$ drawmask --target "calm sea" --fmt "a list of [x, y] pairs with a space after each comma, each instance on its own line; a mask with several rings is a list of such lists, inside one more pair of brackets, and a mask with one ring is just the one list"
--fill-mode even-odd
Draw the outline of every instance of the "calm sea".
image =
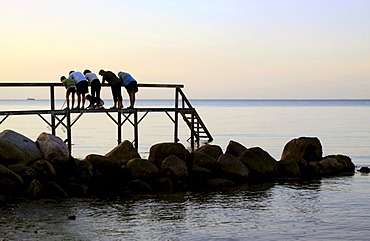
[[[218, 192], [196, 193], [192, 192], [156, 195], [132, 196], [126, 198], [104, 199], [100, 198], [78, 199], [69, 199], [57, 204], [45, 204], [41, 201], [17, 205], [0, 211], [0, 239], [11, 240], [201, 240], [368, 240], [370, 236], [370, 216], [367, 212], [370, 208], [370, 176], [357, 173], [353, 176], [331, 178], [305, 183], [276, 183], [254, 186], [244, 186], [233, 190]], [[278, 161], [285, 144], [292, 139], [302, 136], [318, 137], [323, 147], [324, 155], [341, 154], [350, 156], [357, 167], [370, 165], [370, 100], [190, 100], [215, 139], [212, 144], [220, 145], [224, 150], [231, 139], [249, 147], [261, 147]], [[73, 156], [80, 158], [92, 153], [104, 155], [117, 145], [117, 128], [114, 122], [104, 113], [95, 114], [73, 115], [71, 119], [76, 120], [72, 130], [73, 140]], [[141, 119], [139, 127], [139, 152], [144, 157], [148, 156], [150, 146], [156, 143], [173, 141], [173, 123], [167, 115], [162, 113], [150, 113]], [[51, 132], [46, 124], [39, 116], [10, 116], [0, 126], [0, 130], [13, 129], [35, 140], [41, 132]], [[50, 103], [45, 100], [0, 100], [0, 110], [22, 110], [49, 109]], [[170, 100], [137, 100], [137, 107], [173, 107], [174, 103]], [[183, 122], [179, 124], [179, 136], [181, 143], [188, 147], [189, 131]], [[123, 139], [133, 140], [133, 128], [128, 121], [123, 128]], [[65, 129], [58, 126], [57, 133], [63, 140], [66, 136]], [[55, 108], [62, 108], [64, 100], [58, 100]], [[76, 220], [67, 220], [68, 215], [76, 215]], [[107, 101], [107, 107], [113, 104]]]

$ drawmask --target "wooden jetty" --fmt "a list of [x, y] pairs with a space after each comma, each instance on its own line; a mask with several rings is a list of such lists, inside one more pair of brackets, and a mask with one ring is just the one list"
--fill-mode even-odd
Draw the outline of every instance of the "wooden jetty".
[[[137, 150], [139, 146], [139, 123], [151, 112], [160, 112], [164, 113], [170, 118], [174, 125], [174, 142], [178, 142], [179, 123], [180, 115], [190, 131], [190, 136], [188, 140], [191, 144], [191, 149], [194, 150], [195, 145], [199, 146], [202, 139], [212, 143], [213, 138], [203, 121], [182, 90], [185, 85], [171, 84], [137, 84], [141, 91], [144, 88], [171, 88], [175, 90], [174, 108], [145, 108], [123, 109], [116, 109], [70, 110], [66, 109], [62, 110], [55, 109], [55, 88], [59, 87], [64, 88], [63, 83], [0, 83], [0, 87], [48, 87], [50, 94], [50, 110], [20, 110], [4, 111], [0, 110], [0, 126], [9, 116], [18, 115], [38, 115], [50, 128], [51, 134], [56, 135], [56, 128], [61, 125], [66, 129], [67, 135], [67, 143], [70, 154], [72, 154], [72, 128], [82, 115], [86, 114], [101, 113], [107, 114], [112, 121], [117, 125], [117, 137], [118, 145], [122, 140], [122, 128], [125, 123], [131, 124], [133, 128], [134, 138], [132, 142]], [[71, 113], [77, 114], [77, 117], [71, 120]], [[143, 115], [139, 118], [138, 113]], [[106, 87], [106, 84], [101, 87]]]

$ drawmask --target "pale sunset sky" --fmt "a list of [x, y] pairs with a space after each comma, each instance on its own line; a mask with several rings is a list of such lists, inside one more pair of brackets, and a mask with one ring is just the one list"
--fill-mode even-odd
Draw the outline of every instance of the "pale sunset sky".
[[[162, 83], [185, 84], [184, 91], [189, 98], [237, 99], [314, 98], [370, 98], [370, 0], [88, 0], [1, 0], [0, 5], [0, 66], [0, 82], [59, 82], [60, 75], [67, 75], [69, 71], [89, 69], [96, 73], [102, 68], [116, 73], [120, 70], [130, 72], [139, 83]], [[8, 97], [13, 93], [2, 89], [0, 98]], [[161, 95], [152, 94], [149, 98], [161, 98]], [[39, 90], [33, 88], [33, 95], [37, 97]]]

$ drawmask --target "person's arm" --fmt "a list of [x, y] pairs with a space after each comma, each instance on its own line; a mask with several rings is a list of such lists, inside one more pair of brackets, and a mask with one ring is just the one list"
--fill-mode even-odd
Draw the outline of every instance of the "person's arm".
[[106, 81], [105, 76], [105, 75], [102, 75], [102, 85], [105, 85], [105, 79]]

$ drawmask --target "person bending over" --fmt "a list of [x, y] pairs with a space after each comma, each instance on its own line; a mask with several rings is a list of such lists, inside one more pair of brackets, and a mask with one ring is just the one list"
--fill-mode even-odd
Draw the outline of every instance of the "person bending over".
[[138, 91], [137, 82], [129, 73], [126, 73], [121, 71], [117, 73], [119, 74], [118, 75], [123, 84], [123, 85], [126, 89], [128, 93], [130, 101], [130, 106], [127, 108], [134, 108], [135, 101], [136, 99], [135, 95]]
[[62, 84], [65, 86], [66, 90], [66, 100], [68, 110], [70, 105], [69, 103], [69, 99], [71, 93], [72, 95], [72, 107], [71, 107], [73, 110], [75, 99], [75, 94], [77, 90], [76, 87], [75, 81], [71, 79], [67, 79], [65, 76], [61, 76], [60, 81], [61, 79]]
[[73, 70], [69, 72], [69, 76], [68, 79], [72, 79], [76, 82], [77, 92], [77, 98], [78, 96], [77, 105], [77, 109], [80, 109], [80, 105], [82, 101], [82, 105], [81, 109], [84, 109], [85, 101], [85, 94], [88, 93], [88, 82], [87, 80], [81, 72], [75, 71], [74, 72]]
[[102, 82], [103, 86], [106, 80], [111, 87], [112, 97], [113, 95], [114, 106], [111, 107], [111, 109], [119, 109], [123, 108], [122, 98], [121, 89], [122, 83], [120, 79], [112, 72], [110, 71], [106, 71], [102, 69], [99, 71], [99, 75], [103, 76], [102, 77]]

